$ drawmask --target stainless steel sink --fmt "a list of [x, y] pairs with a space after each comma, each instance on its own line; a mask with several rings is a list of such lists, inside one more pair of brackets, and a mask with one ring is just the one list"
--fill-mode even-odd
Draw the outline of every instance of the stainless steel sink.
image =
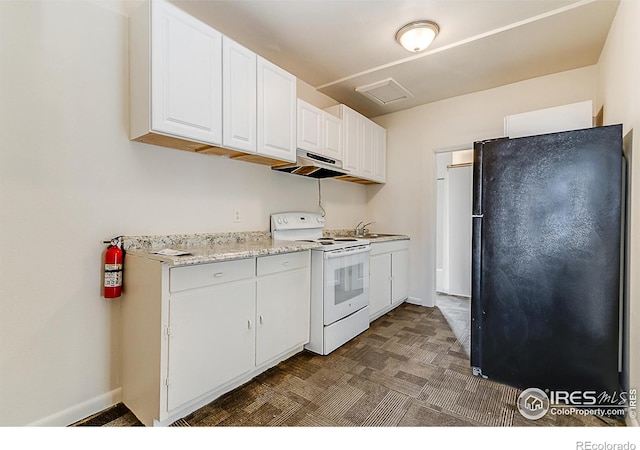
[[372, 239], [386, 237], [388, 237], [399, 236], [395, 234], [371, 233], [368, 233], [366, 234], [358, 237], [360, 237], [366, 239]]

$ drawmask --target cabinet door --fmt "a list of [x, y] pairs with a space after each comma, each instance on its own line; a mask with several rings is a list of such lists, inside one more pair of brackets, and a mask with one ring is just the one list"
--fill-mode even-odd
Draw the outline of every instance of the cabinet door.
[[384, 184], [386, 181], [386, 151], [387, 147], [386, 142], [387, 131], [382, 127], [374, 123], [374, 172], [373, 179]]
[[322, 154], [322, 140], [323, 134], [322, 130], [323, 122], [323, 111], [316, 107], [299, 99], [297, 101], [297, 148], [315, 153]]
[[391, 255], [392, 259], [391, 275], [392, 277], [392, 303], [396, 303], [407, 298], [408, 294], [409, 262], [408, 250], [403, 250], [394, 251]]
[[362, 137], [362, 144], [360, 149], [361, 153], [360, 160], [360, 172], [361, 176], [368, 179], [372, 179], [374, 174], [375, 151], [374, 144], [374, 123], [367, 118], [363, 118], [361, 123]]
[[357, 176], [361, 173], [359, 169], [360, 165], [359, 160], [361, 151], [360, 149], [362, 144], [361, 140], [362, 136], [361, 128], [362, 116], [349, 108], [342, 105], [343, 136], [343, 168], [349, 171], [351, 175]]
[[190, 16], [168, 2], [152, 2], [151, 35], [152, 62], [151, 77], [152, 81], [151, 118], [151, 126], [153, 130], [181, 137], [218, 145], [222, 144], [222, 34]]
[[225, 36], [223, 40], [223, 146], [247, 152], [257, 152], [257, 79], [256, 54]]
[[322, 111], [323, 127], [323, 140], [322, 138], [323, 145], [322, 154], [330, 158], [333, 158], [342, 161], [343, 159], [343, 155], [342, 120], [329, 113]]
[[310, 307], [310, 277], [309, 266], [303, 268], [261, 277], [257, 281], [257, 328], [256, 351], [256, 364], [259, 365], [268, 361], [289, 350], [308, 343], [309, 339]]
[[280, 160], [293, 162], [296, 158], [296, 77], [261, 57], [257, 57], [257, 63], [258, 83], [257, 88], [258, 96], [257, 105], [258, 111], [257, 116], [258, 122], [258, 153]]
[[168, 403], [167, 407], [169, 411], [215, 388], [252, 369], [255, 361], [255, 283], [252, 279], [240, 282], [230, 283], [173, 296], [169, 300], [169, 319], [170, 323], [168, 367]]
[[375, 317], [385, 308], [391, 305], [391, 253], [383, 253], [383, 254], [372, 256], [370, 258], [370, 307], [369, 309], [371, 318]]

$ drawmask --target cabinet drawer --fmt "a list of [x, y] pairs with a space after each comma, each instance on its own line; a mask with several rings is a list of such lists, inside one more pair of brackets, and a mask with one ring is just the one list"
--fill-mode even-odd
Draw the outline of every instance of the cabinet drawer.
[[370, 255], [374, 256], [378, 254], [386, 253], [409, 248], [409, 240], [403, 239], [405, 240], [400, 240], [381, 242], [375, 243], [374, 241], [371, 245]]
[[305, 251], [271, 256], [259, 257], [257, 260], [257, 274], [258, 276], [271, 274], [309, 266], [310, 256], [310, 251]]
[[242, 279], [253, 277], [255, 272], [255, 258], [244, 259], [231, 261], [172, 268], [170, 269], [169, 288], [171, 292], [176, 292], [184, 290], [219, 284]]

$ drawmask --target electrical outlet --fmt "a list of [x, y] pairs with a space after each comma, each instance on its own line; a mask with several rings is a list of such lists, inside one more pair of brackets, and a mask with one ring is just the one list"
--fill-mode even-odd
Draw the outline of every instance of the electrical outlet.
[[235, 211], [234, 209], [234, 213], [233, 220], [236, 224], [237, 223], [241, 222], [241, 215], [239, 210], [237, 208]]

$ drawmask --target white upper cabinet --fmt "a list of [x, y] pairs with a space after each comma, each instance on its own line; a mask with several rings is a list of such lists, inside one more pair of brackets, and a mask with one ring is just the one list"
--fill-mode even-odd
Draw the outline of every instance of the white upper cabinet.
[[185, 12], [168, 0], [145, 1], [131, 14], [129, 26], [130, 61], [130, 140], [274, 166], [281, 162], [295, 162], [297, 147], [341, 162], [348, 174], [342, 179], [367, 184], [385, 181], [384, 160], [377, 129], [372, 121], [344, 105], [338, 105], [325, 111], [302, 101], [296, 101], [297, 78]]
[[377, 124], [373, 123], [373, 128], [374, 138], [373, 136], [374, 154], [374, 159], [375, 157], [373, 179], [381, 183], [386, 182], [386, 158], [387, 142], [386, 144], [387, 133], [386, 129]]
[[343, 159], [343, 153], [342, 124], [342, 120], [323, 110], [323, 145], [322, 154], [330, 158], [341, 160]]
[[224, 35], [223, 41], [223, 145], [226, 147], [254, 153], [257, 151], [257, 122], [256, 118], [257, 110], [257, 55]]
[[222, 34], [187, 14], [169, 2], [156, 1], [145, 4], [131, 16], [130, 74], [131, 90], [131, 139], [144, 140], [145, 136], [152, 134], [188, 139], [199, 142], [217, 145], [222, 144]]
[[297, 103], [297, 147], [303, 150], [320, 154], [322, 153], [323, 123], [323, 111], [316, 107], [298, 98]]
[[343, 144], [342, 139], [342, 121], [341, 119], [302, 100], [298, 99], [297, 108], [298, 113], [297, 124], [297, 147], [303, 150], [322, 155], [341, 161]]
[[364, 184], [381, 183], [386, 183], [386, 130], [372, 121], [343, 104], [326, 109], [336, 114], [342, 121], [343, 146], [342, 153], [343, 168], [349, 171], [350, 180]]
[[374, 123], [364, 117], [361, 121], [361, 129], [362, 135], [361, 140], [362, 144], [360, 147], [360, 155], [359, 159], [360, 163], [360, 176], [369, 179], [373, 179], [375, 159], [374, 138]]
[[257, 56], [257, 132], [258, 138], [257, 153], [265, 156], [287, 161], [296, 161], [296, 77], [261, 57]]
[[343, 133], [343, 168], [349, 171], [351, 176], [360, 176], [360, 159], [362, 151], [362, 124], [363, 116], [351, 109], [341, 104], [342, 109]]

